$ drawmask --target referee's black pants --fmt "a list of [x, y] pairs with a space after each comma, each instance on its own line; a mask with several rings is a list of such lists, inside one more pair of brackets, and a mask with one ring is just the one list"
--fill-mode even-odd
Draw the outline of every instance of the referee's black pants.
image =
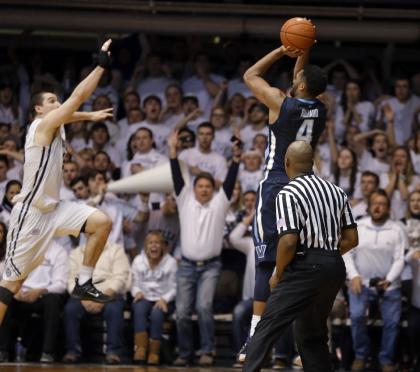
[[297, 256], [286, 269], [281, 280], [271, 294], [267, 303], [265, 311], [248, 346], [243, 372], [249, 372], [260, 371], [266, 356], [274, 343], [284, 332], [291, 323], [295, 320], [295, 337], [305, 372], [328, 372], [332, 370], [328, 346], [327, 318], [332, 308], [335, 297], [344, 283], [346, 272], [343, 260], [338, 252], [330, 252], [312, 249], [306, 251], [306, 256]]

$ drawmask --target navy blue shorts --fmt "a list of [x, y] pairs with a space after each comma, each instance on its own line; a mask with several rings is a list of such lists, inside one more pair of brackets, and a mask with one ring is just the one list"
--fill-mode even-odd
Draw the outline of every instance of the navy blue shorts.
[[278, 235], [276, 223], [276, 197], [283, 187], [289, 183], [288, 177], [282, 172], [271, 172], [261, 181], [257, 192], [256, 207], [256, 211], [253, 223], [253, 238], [255, 249], [256, 266], [261, 262], [276, 261], [276, 254], [278, 239]]

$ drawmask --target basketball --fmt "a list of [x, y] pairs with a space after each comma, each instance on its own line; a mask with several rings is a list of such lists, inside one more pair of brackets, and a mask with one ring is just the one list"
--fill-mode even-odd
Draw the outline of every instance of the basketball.
[[281, 28], [280, 33], [280, 37], [281, 41], [284, 46], [299, 49], [307, 49], [311, 47], [315, 42], [315, 33], [316, 35], [315, 27], [310, 21], [304, 18], [299, 17], [295, 17], [290, 19], [285, 22]]

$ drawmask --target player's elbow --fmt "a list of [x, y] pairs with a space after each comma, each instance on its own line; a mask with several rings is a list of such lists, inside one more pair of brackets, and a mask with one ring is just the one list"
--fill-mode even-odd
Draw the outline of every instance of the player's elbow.
[[251, 81], [253, 77], [255, 77], [256, 74], [255, 73], [252, 68], [250, 68], [246, 70], [243, 76], [243, 79], [245, 83], [247, 83]]
[[351, 229], [347, 229], [343, 230], [342, 235], [342, 241], [346, 246], [346, 250], [348, 250], [352, 249], [358, 245], [359, 243], [358, 233], [357, 228], [349, 228]]

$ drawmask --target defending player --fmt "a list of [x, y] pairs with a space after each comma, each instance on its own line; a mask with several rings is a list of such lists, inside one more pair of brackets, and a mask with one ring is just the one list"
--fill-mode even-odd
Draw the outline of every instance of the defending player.
[[[319, 137], [325, 128], [326, 122], [326, 109], [323, 103], [315, 98], [325, 91], [327, 82], [326, 77], [321, 68], [313, 65], [307, 65], [309, 51], [296, 50], [282, 46], [269, 53], [248, 69], [244, 75], [244, 81], [256, 97], [269, 108], [269, 140], [266, 153], [264, 177], [261, 181], [257, 192], [256, 209], [253, 225], [253, 238], [255, 246], [256, 262], [256, 269], [253, 312], [249, 337], [251, 338], [264, 310], [267, 300], [270, 294], [269, 280], [275, 267], [278, 238], [277, 237], [275, 201], [277, 195], [289, 181], [284, 169], [284, 158], [288, 145], [297, 140], [303, 140], [315, 147]], [[279, 89], [271, 86], [262, 77], [267, 70], [278, 60], [286, 55], [297, 59], [294, 70], [293, 83], [290, 97]], [[238, 354], [238, 361], [245, 361], [247, 342]]]
[[92, 272], [107, 240], [112, 224], [110, 218], [104, 213], [91, 207], [68, 201], [60, 202], [59, 193], [63, 177], [62, 172], [64, 148], [64, 131], [63, 124], [81, 120], [97, 121], [104, 120], [112, 116], [110, 110], [86, 113], [76, 111], [89, 97], [95, 89], [110, 60], [109, 46], [112, 40], [108, 40], [103, 45], [99, 55], [99, 65], [77, 86], [72, 94], [63, 104], [59, 103], [55, 94], [48, 92], [36, 93], [32, 99], [32, 107], [35, 118], [30, 126], [26, 137], [23, 185], [21, 193], [15, 196], [7, 242], [7, 251], [3, 279], [0, 283], [0, 325], [14, 294], [19, 291], [23, 281], [33, 269], [41, 263], [52, 238], [56, 236], [71, 235], [78, 236], [81, 231], [88, 234], [83, 263], [72, 296], [80, 299], [101, 302], [112, 302], [112, 293], [103, 294], [92, 284]]

